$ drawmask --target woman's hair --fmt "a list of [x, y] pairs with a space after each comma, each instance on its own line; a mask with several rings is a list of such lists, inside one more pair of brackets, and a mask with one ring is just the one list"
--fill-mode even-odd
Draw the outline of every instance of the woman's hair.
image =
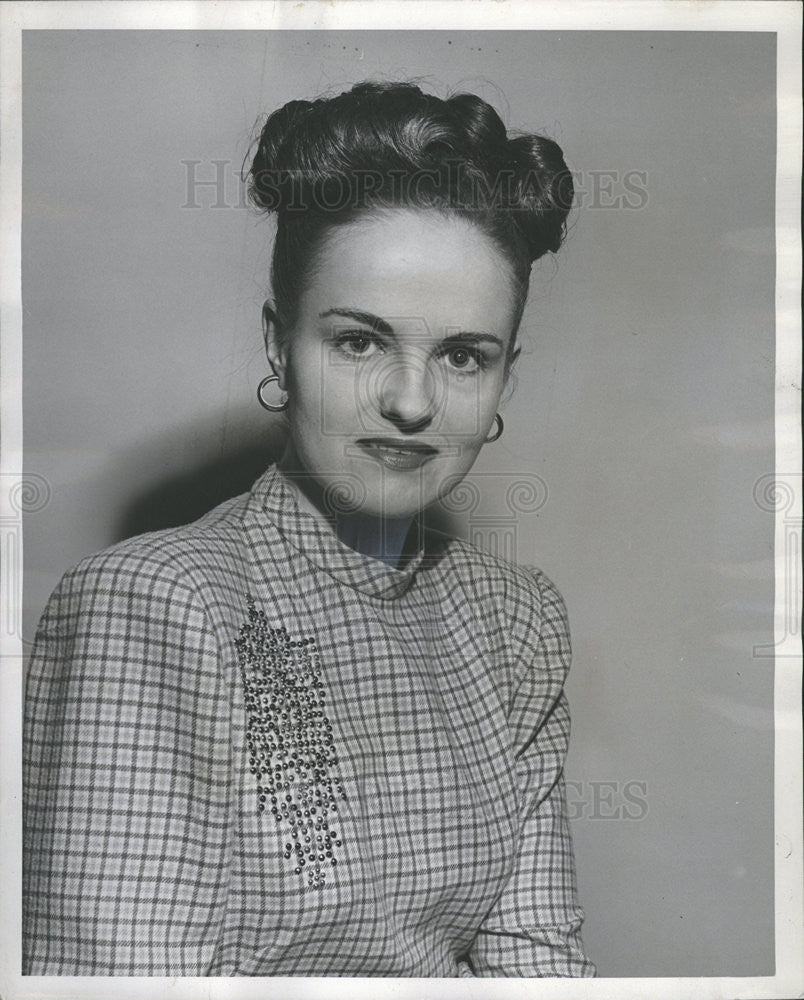
[[478, 96], [464, 92], [445, 99], [426, 94], [416, 84], [364, 82], [337, 96], [313, 101], [291, 101], [268, 116], [249, 170], [249, 197], [260, 209], [278, 214], [271, 275], [276, 317], [280, 334], [294, 325], [299, 298], [315, 266], [319, 250], [330, 230], [365, 213], [396, 207], [425, 208], [468, 219], [495, 242], [511, 265], [518, 301], [515, 331], [524, 308], [532, 262], [561, 245], [574, 192], [572, 178], [557, 143], [536, 134], [509, 135], [497, 112]]

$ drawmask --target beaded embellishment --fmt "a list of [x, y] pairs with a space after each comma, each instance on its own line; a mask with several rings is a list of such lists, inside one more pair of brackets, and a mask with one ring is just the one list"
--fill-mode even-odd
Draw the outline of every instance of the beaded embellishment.
[[256, 609], [253, 599], [248, 597], [248, 621], [241, 626], [236, 645], [245, 691], [247, 734], [251, 773], [256, 776], [258, 812], [270, 809], [278, 824], [291, 831], [284, 840], [284, 859], [294, 861], [296, 874], [306, 873], [308, 887], [321, 888], [325, 883], [327, 868], [338, 864], [333, 849], [342, 845], [336, 830], [330, 827], [330, 816], [337, 812], [337, 800], [346, 798], [340, 778], [333, 772], [338, 762], [330, 723], [324, 710], [325, 694], [315, 639], [291, 640], [286, 628], [271, 628], [263, 611]]

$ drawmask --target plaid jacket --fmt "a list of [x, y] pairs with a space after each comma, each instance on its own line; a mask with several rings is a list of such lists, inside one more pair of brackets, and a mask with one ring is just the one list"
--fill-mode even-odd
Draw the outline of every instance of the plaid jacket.
[[220, 506], [193, 525], [133, 538], [84, 561], [61, 580], [42, 617], [29, 672], [25, 722], [24, 973], [98, 975], [592, 976], [595, 970], [583, 953], [562, 775], [570, 725], [563, 689], [570, 653], [565, 611], [559, 593], [541, 573], [512, 566], [453, 539], [430, 559], [421, 554], [402, 571], [359, 555], [296, 505], [292, 489], [275, 469], [268, 469], [250, 492]]

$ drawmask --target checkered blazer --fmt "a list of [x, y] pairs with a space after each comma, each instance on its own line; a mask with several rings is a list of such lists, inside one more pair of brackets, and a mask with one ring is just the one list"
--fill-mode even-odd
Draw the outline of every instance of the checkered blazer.
[[420, 554], [402, 571], [359, 555], [296, 504], [292, 488], [272, 467], [247, 494], [227, 502], [194, 524], [131, 539], [86, 560], [64, 576], [43, 614], [30, 665], [25, 717], [24, 972], [28, 974], [165, 976], [244, 975], [441, 976], [592, 976], [595, 970], [583, 952], [562, 772], [570, 726], [563, 686], [571, 655], [565, 610], [559, 594], [542, 573], [509, 565], [455, 539]]

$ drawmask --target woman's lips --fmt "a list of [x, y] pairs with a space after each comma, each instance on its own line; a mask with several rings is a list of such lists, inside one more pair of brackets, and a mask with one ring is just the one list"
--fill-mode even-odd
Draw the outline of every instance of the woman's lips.
[[399, 470], [410, 470], [419, 468], [436, 455], [439, 451], [433, 447], [420, 442], [398, 441], [391, 439], [358, 439], [357, 444], [361, 450], [384, 464], [388, 468]]

